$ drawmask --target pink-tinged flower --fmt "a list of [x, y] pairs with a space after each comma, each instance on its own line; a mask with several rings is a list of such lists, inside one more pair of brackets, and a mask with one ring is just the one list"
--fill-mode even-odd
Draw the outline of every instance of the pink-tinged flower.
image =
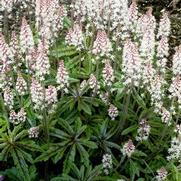
[[11, 87], [5, 87], [4, 91], [3, 89], [3, 95], [4, 103], [11, 111], [13, 109], [14, 103], [14, 94], [10, 88]]
[[160, 35], [161, 37], [165, 36], [163, 37], [168, 37], [170, 35], [171, 29], [171, 23], [169, 18], [168, 13], [167, 11], [163, 10], [162, 18], [160, 20], [158, 32], [157, 36], [159, 39]]
[[16, 124], [18, 124], [17, 119], [17, 115], [15, 111], [13, 110], [11, 110], [9, 115], [9, 119], [11, 123]]
[[22, 21], [20, 35], [20, 48], [23, 53], [30, 51], [33, 49], [34, 45], [33, 35], [29, 24], [27, 22], [26, 18], [24, 17], [23, 16]]
[[173, 63], [172, 70], [174, 75], [181, 75], [181, 45], [175, 48], [175, 54], [173, 56]]
[[20, 74], [22, 73], [18, 73], [18, 75], [16, 83], [16, 89], [20, 96], [21, 95], [22, 96], [26, 94], [27, 88], [27, 84], [22, 75]]
[[164, 96], [164, 86], [166, 83], [162, 76], [158, 74], [154, 74], [156, 75], [151, 79], [149, 88], [148, 89], [149, 92], [151, 96], [151, 102], [153, 106], [154, 104], [155, 108], [155, 112], [159, 112], [160, 111], [163, 104], [163, 100], [162, 100]]
[[112, 50], [112, 46], [110, 41], [105, 31], [101, 30], [98, 30], [97, 34], [96, 39], [94, 42], [93, 47], [93, 51], [92, 49], [93, 54], [100, 56], [108, 55]]
[[36, 0], [35, 7], [36, 22], [36, 26], [39, 31], [41, 37], [43, 37], [48, 43], [52, 42], [54, 37], [58, 35], [57, 34], [59, 30], [63, 25], [63, 20], [67, 13], [65, 8], [64, 7], [59, 5], [59, 1], [57, 0]]
[[48, 56], [45, 48], [42, 41], [41, 43], [40, 41], [39, 46], [42, 49], [38, 48], [38, 51], [36, 55], [36, 59], [35, 72], [36, 77], [41, 81], [43, 81], [45, 79], [45, 75], [48, 75], [49, 74], [50, 64]]
[[109, 60], [106, 60], [105, 63], [105, 65], [102, 72], [103, 80], [105, 85], [110, 86], [112, 85], [115, 79], [114, 75], [114, 71], [111, 65]]
[[166, 36], [162, 36], [160, 40], [158, 42], [157, 51], [157, 55], [158, 59], [157, 62], [156, 62], [160, 72], [164, 73], [166, 68], [167, 58], [169, 54], [169, 49], [168, 38]]
[[161, 58], [168, 57], [169, 53], [169, 49], [168, 38], [163, 36], [162, 36], [159, 42], [158, 41], [157, 53], [157, 57]]
[[59, 31], [59, 30], [63, 28], [63, 23], [64, 17], [68, 16], [67, 15], [67, 11], [66, 8], [62, 5], [58, 7], [54, 14], [54, 18], [52, 23], [52, 27], [53, 37], [57, 37], [57, 35]]
[[113, 0], [109, 1], [101, 0], [93, 1], [95, 0], [76, 0], [71, 4], [72, 10], [73, 8], [74, 15], [79, 21], [84, 22], [88, 19], [89, 22], [93, 23], [96, 28], [99, 29], [108, 29], [112, 31], [115, 30], [120, 24], [120, 27], [124, 29], [127, 25], [128, 21], [128, 1], [126, 0]]
[[141, 41], [140, 52], [141, 58], [142, 56], [145, 60], [146, 61], [151, 61], [153, 59], [155, 52], [155, 44], [156, 46], [155, 39], [155, 35], [154, 31], [153, 31], [150, 29], [148, 30], [143, 33], [143, 37]]
[[13, 62], [13, 55], [8, 45], [5, 41], [5, 40], [4, 36], [0, 33], [0, 64], [2, 64], [0, 70], [5, 70], [5, 71], [9, 69], [9, 67]]
[[141, 64], [141, 59], [139, 55], [138, 49], [136, 45], [136, 44], [129, 40], [127, 40], [124, 45], [123, 52], [123, 62], [122, 62], [124, 77], [124, 84], [127, 85], [131, 85], [138, 86], [141, 78], [142, 69]]
[[158, 171], [157, 169], [157, 176], [156, 177], [157, 181], [164, 181], [167, 177], [168, 172], [167, 171], [163, 166], [162, 169], [161, 167]]
[[94, 94], [99, 94], [99, 91], [100, 87], [99, 83], [96, 78], [95, 75], [91, 74], [89, 80], [88, 79], [89, 87], [92, 89], [93, 93]]
[[108, 110], [108, 114], [111, 119], [111, 120], [115, 120], [115, 118], [119, 115], [118, 108], [111, 104]]
[[179, 106], [181, 106], [181, 79], [179, 75], [176, 75], [178, 76], [172, 78], [172, 82], [169, 89], [170, 95], [169, 97], [173, 99], [174, 100], [176, 99], [178, 102]]
[[143, 34], [149, 30], [155, 31], [156, 25], [156, 20], [154, 16], [152, 14], [152, 7], [151, 7], [149, 8], [148, 8], [147, 12], [141, 16], [138, 20], [137, 32], [142, 36]]
[[77, 24], [74, 24], [73, 28], [69, 29], [69, 30], [65, 38], [67, 44], [70, 45], [72, 45], [78, 48], [76, 49], [80, 49], [79, 50], [83, 48], [83, 35], [81, 27]]
[[143, 141], [148, 139], [150, 132], [151, 128], [147, 121], [144, 119], [140, 121], [138, 131], [137, 129], [137, 133], [136, 140], [139, 141]]
[[33, 73], [31, 72], [35, 73], [36, 67], [36, 63], [38, 55], [38, 51], [37, 48], [33, 48], [33, 49], [28, 52], [27, 52], [25, 60], [26, 62], [25, 61], [27, 70], [28, 71], [31, 73]]
[[32, 127], [28, 130], [29, 136], [29, 138], [38, 138], [39, 134], [39, 127], [38, 126], [36, 127]]
[[152, 80], [156, 73], [156, 71], [153, 67], [152, 63], [151, 62], [147, 62], [143, 65], [142, 70], [143, 68], [142, 72], [143, 70], [142, 75], [143, 83], [144, 85], [148, 85]]
[[36, 79], [32, 79], [31, 85], [30, 89], [32, 102], [34, 103], [34, 108], [35, 110], [42, 109], [43, 109], [45, 105], [44, 104], [45, 97], [44, 94], [44, 90], [42, 86]]
[[69, 80], [69, 75], [64, 65], [64, 61], [62, 59], [59, 63], [59, 65], [57, 73], [56, 80], [59, 86], [58, 85], [58, 89], [63, 90], [64, 90], [67, 94], [69, 85], [68, 78]]
[[14, 56], [17, 56], [19, 52], [19, 48], [18, 41], [16, 34], [16, 33], [17, 32], [13, 31], [11, 36], [10, 47], [11, 51]]
[[135, 29], [137, 25], [138, 19], [138, 8], [136, 0], [132, 0], [132, 2], [128, 10], [128, 14], [130, 26], [130, 30]]
[[25, 108], [21, 108], [19, 112], [17, 114], [13, 109], [10, 113], [9, 119], [10, 121], [11, 122], [16, 125], [20, 123], [22, 123], [26, 121], [26, 113], [24, 109]]
[[162, 122], [168, 125], [172, 124], [171, 123], [171, 121], [172, 117], [170, 112], [164, 107], [162, 107], [161, 110], [161, 116]]
[[26, 113], [24, 109], [25, 108], [21, 108], [17, 115], [17, 118], [20, 123], [22, 123], [26, 121]]
[[45, 99], [47, 106], [52, 106], [53, 104], [57, 103], [57, 91], [56, 87], [52, 86], [48, 86], [48, 88], [46, 90], [45, 95]]
[[131, 156], [134, 152], [135, 151], [135, 147], [132, 140], [130, 139], [129, 138], [128, 142], [125, 143], [121, 151], [122, 151], [122, 154], [126, 156], [131, 157]]
[[1, 71], [0, 69], [0, 89], [5, 89], [5, 87], [11, 87], [13, 84], [13, 79], [9, 73], [10, 72], [3, 71], [5, 70]]

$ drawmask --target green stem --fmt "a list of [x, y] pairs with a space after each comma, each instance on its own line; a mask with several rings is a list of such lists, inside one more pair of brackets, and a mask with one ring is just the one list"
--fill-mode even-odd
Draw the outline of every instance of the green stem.
[[6, 9], [4, 12], [4, 20], [3, 24], [4, 22], [3, 31], [5, 36], [8, 40], [8, 34], [9, 36], [8, 32], [9, 34], [8, 27], [8, 13]]
[[119, 168], [124, 161], [126, 157], [127, 156], [123, 156], [120, 161], [116, 168], [113, 170], [115, 171]]
[[125, 124], [128, 112], [128, 109], [130, 101], [130, 98], [131, 96], [129, 92], [128, 95], [127, 94], [124, 102], [125, 108], [124, 106], [124, 110], [123, 113], [124, 111], [124, 116], [122, 120], [119, 121], [119, 124], [116, 131], [118, 135], [120, 132], [121, 132]]
[[[43, 127], [45, 136], [45, 140], [48, 144], [49, 142], [49, 126], [47, 116], [46, 107], [43, 108], [43, 114], [42, 112], [43, 118], [43, 122], [42, 120], [43, 123]], [[44, 104], [43, 102], [44, 106], [46, 104], [45, 101], [45, 94], [46, 88], [45, 90], [45, 85], [43, 84], [44, 98]]]

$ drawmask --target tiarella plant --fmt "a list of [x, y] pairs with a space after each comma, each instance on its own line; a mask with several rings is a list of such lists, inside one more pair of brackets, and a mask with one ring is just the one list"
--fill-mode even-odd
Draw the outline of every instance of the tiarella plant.
[[6, 179], [26, 181], [30, 180], [75, 181], [91, 181], [96, 180], [113, 181], [117, 180], [146, 181], [156, 180], [161, 181], [166, 180], [177, 181], [181, 179], [180, 167], [181, 155], [181, 128], [180, 124], [181, 108], [181, 45], [175, 48], [175, 52], [170, 60], [169, 39], [171, 35], [171, 24], [168, 12], [164, 9], [158, 23], [152, 7], [148, 7], [144, 13], [140, 13], [136, 0], [129, 4], [127, 0], [73, 0], [70, 5], [61, 4], [58, 0], [1, 0], [0, 5], [3, 20], [0, 35], [0, 180]]

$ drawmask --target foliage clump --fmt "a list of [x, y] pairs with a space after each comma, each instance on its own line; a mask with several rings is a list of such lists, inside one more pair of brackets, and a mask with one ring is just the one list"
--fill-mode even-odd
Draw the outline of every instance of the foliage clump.
[[0, 34], [0, 167], [0, 180], [6, 179], [27, 181], [40, 180], [63, 181], [61, 180], [74, 181], [112, 180], [137, 181], [165, 180], [177, 181], [181, 179], [180, 167], [181, 155], [181, 129], [180, 120], [181, 98], [181, 45], [175, 46], [173, 56], [170, 55], [170, 39], [172, 35], [170, 16], [166, 9], [162, 10], [158, 20], [154, 15], [155, 11], [154, 7], [148, 7], [145, 12], [141, 12], [136, 0], [129, 4], [127, 0], [104, 0], [77, 0], [65, 5], [56, 0], [39, 0], [33, 1], [9, 0], [1, 0], [0, 4], [3, 23]]

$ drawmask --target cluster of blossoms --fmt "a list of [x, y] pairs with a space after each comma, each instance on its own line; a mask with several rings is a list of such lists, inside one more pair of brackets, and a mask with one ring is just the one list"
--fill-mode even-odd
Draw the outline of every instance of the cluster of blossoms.
[[139, 55], [139, 52], [137, 47], [135, 43], [128, 39], [125, 43], [124, 45], [123, 52], [123, 60], [122, 64], [124, 76], [124, 84], [127, 85], [131, 85], [138, 86], [141, 79], [142, 72], [141, 59]]
[[26, 18], [24, 17], [22, 20], [22, 22], [20, 34], [20, 47], [22, 52], [24, 53], [32, 50], [34, 46], [34, 43], [33, 34], [31, 30], [30, 26], [27, 22]]
[[136, 1], [138, 0], [132, 0], [132, 2], [128, 10], [128, 12], [129, 24], [130, 28], [128, 28], [134, 32], [136, 32], [136, 30], [138, 23], [138, 9], [137, 2]]
[[134, 152], [135, 151], [135, 147], [132, 140], [130, 139], [129, 138], [128, 142], [126, 142], [123, 146], [122, 150], [121, 150], [123, 155], [130, 157], [131, 157], [131, 156]]
[[176, 137], [172, 138], [171, 145], [169, 149], [168, 148], [168, 153], [169, 155], [167, 157], [168, 160], [179, 160], [180, 162], [181, 157], [180, 159], [181, 153], [181, 139], [179, 135], [178, 137]]
[[92, 53], [98, 56], [98, 55], [100, 56], [109, 55], [109, 54], [112, 50], [112, 45], [105, 31], [103, 30], [98, 30], [97, 33], [96, 40], [94, 41]]
[[48, 87], [45, 91], [45, 97], [46, 107], [48, 107], [50, 111], [50, 113], [56, 108], [56, 104], [58, 100], [57, 99], [57, 88], [53, 86], [48, 86]]
[[28, 5], [32, 4], [30, 5], [34, 5], [35, 0], [1, 0], [0, 2], [0, 6], [2, 11], [7, 11], [8, 13], [12, 12], [14, 6], [18, 4], [21, 6], [23, 6], [25, 9]]
[[16, 89], [20, 96], [21, 95], [22, 96], [26, 94], [27, 88], [27, 84], [23, 77], [19, 72], [18, 75], [16, 83]]
[[92, 90], [93, 94], [99, 94], [100, 85], [96, 78], [94, 74], [91, 74], [89, 80], [88, 79], [89, 86]]
[[111, 65], [109, 60], [106, 60], [105, 63], [105, 65], [103, 69], [102, 74], [104, 82], [104, 85], [111, 86], [112, 86], [113, 83], [115, 79], [114, 75], [114, 71]]
[[65, 40], [68, 45], [72, 45], [74, 46], [79, 50], [81, 50], [83, 47], [83, 42], [84, 40], [83, 33], [80, 26], [78, 24], [74, 24], [73, 28], [70, 29], [67, 34], [65, 38]]
[[13, 62], [13, 53], [12, 53], [10, 48], [8, 44], [5, 41], [5, 40], [4, 36], [0, 33], [0, 72], [5, 72], [10, 70], [10, 67]]
[[20, 48], [17, 35], [15, 31], [12, 31], [10, 43], [9, 42], [10, 51], [12, 52], [14, 59], [14, 64], [15, 68], [18, 67], [20, 67], [22, 64], [20, 60], [22, 59], [22, 55], [20, 53]]
[[29, 138], [38, 138], [39, 134], [39, 127], [38, 126], [36, 127], [32, 127], [28, 130], [29, 136]]
[[141, 56], [145, 58], [145, 61], [151, 61], [153, 58], [155, 51], [155, 34], [156, 22], [155, 18], [152, 14], [152, 8], [149, 8], [146, 13], [139, 18], [138, 23], [138, 30], [140, 34], [142, 37], [141, 45], [140, 48]]
[[181, 162], [181, 125], [177, 124], [174, 131], [176, 132], [176, 136], [172, 138], [171, 143], [171, 145], [169, 149], [168, 148], [168, 153], [169, 155], [167, 157], [168, 160], [175, 160]]
[[150, 84], [149, 89], [148, 89], [150, 93], [151, 97], [151, 102], [155, 107], [155, 112], [160, 112], [162, 105], [163, 107], [163, 102], [162, 100], [164, 96], [164, 86], [166, 83], [162, 76], [160, 75], [156, 75], [151, 79]]
[[21, 108], [19, 112], [17, 114], [16, 112], [12, 110], [10, 113], [9, 119], [10, 121], [11, 122], [16, 125], [17, 124], [22, 123], [26, 121], [26, 113], [24, 109], [25, 108]]
[[164, 9], [162, 17], [160, 21], [159, 26], [157, 37], [159, 38], [157, 49], [157, 55], [158, 59], [157, 61], [157, 65], [160, 71], [160, 72], [165, 73], [166, 66], [167, 60], [167, 58], [169, 54], [169, 49], [168, 38], [170, 34], [171, 25], [170, 20], [168, 16], [168, 11], [167, 13]]
[[157, 176], [156, 177], [157, 181], [164, 181], [167, 177], [168, 173], [166, 169], [163, 167], [158, 170], [157, 171]]
[[71, 5], [74, 12], [74, 16], [82, 22], [86, 21], [87, 17], [90, 22], [93, 22], [97, 29], [105, 29], [114, 30], [118, 28], [118, 26], [122, 30], [124, 30], [128, 28], [128, 1], [126, 0], [119, 0], [121, 1], [113, 0], [103, 0], [105, 1], [100, 0], [96, 1], [92, 0], [77, 0]]
[[107, 176], [109, 174], [113, 166], [112, 163], [112, 156], [109, 154], [104, 154], [102, 160], [103, 167], [103, 171]]
[[157, 65], [161, 73], [165, 73], [166, 68], [167, 58], [169, 54], [169, 50], [168, 39], [167, 37], [161, 37], [161, 38], [158, 44], [157, 49], [157, 57], [158, 55]]
[[139, 141], [143, 141], [148, 139], [150, 132], [151, 128], [147, 121], [144, 119], [140, 121], [138, 131], [137, 129], [137, 133], [136, 140]]
[[50, 65], [49, 60], [47, 53], [46, 48], [44, 44], [44, 42], [39, 42], [37, 55], [36, 60], [35, 68], [36, 76], [40, 81], [43, 81], [45, 79], [45, 75], [49, 74]]
[[37, 109], [43, 109], [44, 107], [45, 100], [44, 89], [43, 87], [38, 80], [34, 79], [32, 79], [30, 90], [31, 92], [31, 96], [32, 102], [34, 103], [34, 107], [35, 111]]
[[108, 115], [110, 116], [111, 120], [115, 120], [115, 119], [118, 115], [118, 108], [111, 104], [108, 110]]
[[171, 125], [171, 122], [172, 116], [170, 112], [171, 111], [169, 111], [164, 107], [162, 107], [161, 110], [161, 118], [162, 122], [168, 125]]
[[3, 91], [4, 95], [3, 93], [4, 104], [11, 110], [13, 109], [14, 103], [14, 94], [10, 87], [5, 87], [5, 89]]
[[62, 59], [59, 63], [59, 65], [56, 78], [56, 79], [58, 86], [59, 84], [58, 89], [62, 90], [67, 93], [68, 91], [69, 84], [68, 79], [69, 79], [69, 75], [64, 65], [64, 61]]
[[57, 0], [36, 0], [35, 12], [36, 18], [36, 26], [39, 31], [41, 37], [43, 37], [49, 45], [49, 41], [52, 41], [52, 38], [56, 37], [58, 32], [63, 25], [63, 20], [64, 18], [67, 14], [67, 12], [64, 6], [59, 5], [59, 1]]
[[172, 70], [174, 75], [172, 79], [172, 82], [169, 89], [170, 95], [171, 96], [169, 96], [172, 100], [177, 101], [179, 109], [180, 107], [181, 109], [181, 76], [180, 78], [181, 74], [181, 60], [180, 62], [181, 58], [181, 45], [176, 48], [176, 51], [173, 57], [173, 65]]

